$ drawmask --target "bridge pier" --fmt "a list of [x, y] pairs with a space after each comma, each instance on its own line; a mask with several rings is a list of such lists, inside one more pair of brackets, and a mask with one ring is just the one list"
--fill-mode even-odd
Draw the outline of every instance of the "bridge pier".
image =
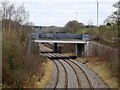
[[57, 53], [58, 52], [57, 43], [54, 43], [54, 52]]
[[76, 47], [76, 56], [79, 57], [83, 56], [84, 54], [84, 46], [86, 45], [82, 44], [77, 44], [75, 45]]

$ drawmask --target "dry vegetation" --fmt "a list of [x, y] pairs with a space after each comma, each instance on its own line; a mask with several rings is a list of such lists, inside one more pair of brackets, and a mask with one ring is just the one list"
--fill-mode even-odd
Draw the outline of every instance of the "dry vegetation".
[[[45, 71], [43, 65], [44, 63], [48, 63], [47, 62], [46, 58], [43, 57], [38, 54], [40, 53], [36, 53], [38, 49], [37, 46], [38, 48], [37, 44], [34, 44], [34, 46], [29, 47], [30, 41], [28, 34], [30, 34], [30, 32], [29, 30], [25, 31], [27, 28], [26, 26], [26, 28], [22, 26], [21, 27], [21, 33], [19, 33], [19, 30], [15, 30], [15, 32], [13, 28], [11, 28], [10, 34], [6, 28], [3, 32], [3, 44], [2, 51], [3, 57], [2, 59], [3, 63], [2, 68], [3, 66], [2, 78], [3, 88], [16, 88], [31, 87], [35, 87], [36, 80], [39, 81], [41, 81], [42, 77], [45, 75]], [[34, 51], [32, 48], [30, 47], [34, 47]], [[34, 78], [37, 77], [37, 79]]]
[[44, 63], [42, 67], [44, 68], [45, 74], [42, 78], [41, 81], [36, 81], [36, 82], [35, 86], [39, 88], [45, 88], [50, 80], [51, 78], [53, 66], [52, 68], [52, 62], [50, 60], [46, 63]]
[[[29, 15], [27, 11], [25, 9], [24, 5], [16, 5], [15, 3], [7, 1], [8, 0], [4, 0], [0, 2], [0, 10], [1, 14], [0, 16], [0, 20], [2, 20], [2, 49], [2, 87], [5, 88], [25, 88], [23, 87], [37, 88], [36, 85], [36, 81], [40, 82], [44, 75], [46, 75], [45, 64], [47, 67], [47, 59], [39, 55], [39, 46], [37, 43], [31, 42], [30, 35], [32, 31], [32, 29], [28, 21], [28, 17]], [[1, 46], [1, 42], [0, 44]]]
[[108, 85], [111, 88], [118, 88], [118, 52], [116, 48], [116, 50], [111, 48], [107, 47], [106, 46], [95, 43], [93, 43], [91, 42], [89, 46], [89, 53], [87, 57], [83, 59], [77, 59], [83, 63], [88, 65], [88, 67], [89, 67], [95, 71]]
[[118, 88], [118, 69], [114, 68], [110, 66], [110, 63], [105, 60], [99, 59], [101, 58], [93, 57], [88, 57], [90, 58], [85, 59], [87, 58], [78, 58], [77, 60], [85, 64], [90, 68], [97, 73], [100, 78], [109, 86], [107, 87], [114, 88]]
[[114, 68], [110, 66], [109, 62], [104, 61], [106, 60], [101, 60], [97, 58], [92, 58], [89, 60], [91, 61], [86, 64], [95, 71], [107, 84], [110, 88], [118, 88], [118, 69]]

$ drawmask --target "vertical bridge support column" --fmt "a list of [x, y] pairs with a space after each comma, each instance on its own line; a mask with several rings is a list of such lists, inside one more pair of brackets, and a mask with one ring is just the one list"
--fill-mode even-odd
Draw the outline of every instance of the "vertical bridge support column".
[[57, 53], [58, 51], [57, 47], [57, 43], [54, 43], [54, 52]]
[[78, 44], [74, 45], [76, 46], [76, 56], [79, 57], [84, 55], [84, 44]]

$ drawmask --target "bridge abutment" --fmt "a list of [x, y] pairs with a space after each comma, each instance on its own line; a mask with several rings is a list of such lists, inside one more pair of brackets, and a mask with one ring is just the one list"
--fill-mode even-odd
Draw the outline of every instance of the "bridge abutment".
[[85, 44], [75, 44], [76, 50], [76, 56], [79, 57], [84, 56]]

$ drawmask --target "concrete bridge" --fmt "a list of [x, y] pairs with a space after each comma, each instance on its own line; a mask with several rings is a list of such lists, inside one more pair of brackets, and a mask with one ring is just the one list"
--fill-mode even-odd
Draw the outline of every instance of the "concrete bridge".
[[[58, 44], [75, 44], [75, 49], [77, 50], [75, 50], [77, 58], [78, 57], [79, 57], [83, 55], [85, 47], [85, 45], [90, 38], [87, 37], [89, 36], [85, 37], [86, 36], [82, 37], [78, 37], [78, 33], [76, 36], [80, 39], [76, 39], [75, 35], [74, 33], [74, 37], [73, 34], [68, 34], [70, 35], [66, 34], [68, 35], [63, 34], [65, 35], [61, 34], [63, 35], [58, 35], [58, 37], [56, 34], [57, 38], [60, 38], [58, 39], [54, 39], [56, 38], [52, 39], [53, 38], [51, 33], [50, 35], [50, 38], [47, 37], [49, 37], [49, 33], [47, 36], [46, 34], [47, 38], [45, 37], [40, 38], [42, 37], [40, 37], [34, 40], [34, 42], [39, 43], [53, 43], [54, 45], [54, 52], [58, 53]], [[66, 36], [67, 36], [65, 40], [65, 38], [62, 38], [65, 37]], [[45, 36], [44, 33], [43, 36]], [[62, 37], [60, 36], [64, 36]], [[73, 36], [73, 38], [71, 37]], [[63, 39], [60, 39], [61, 38]]]

